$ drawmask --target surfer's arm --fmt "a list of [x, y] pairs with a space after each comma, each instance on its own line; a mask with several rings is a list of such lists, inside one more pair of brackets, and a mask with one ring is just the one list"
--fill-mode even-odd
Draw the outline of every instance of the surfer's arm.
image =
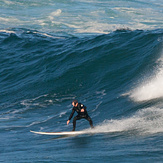
[[68, 120], [67, 122], [67, 126], [69, 124], [70, 120]]

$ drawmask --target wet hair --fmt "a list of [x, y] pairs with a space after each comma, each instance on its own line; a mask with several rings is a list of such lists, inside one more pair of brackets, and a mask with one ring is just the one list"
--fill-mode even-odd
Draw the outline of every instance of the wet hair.
[[79, 102], [77, 100], [73, 100], [72, 103], [74, 103], [75, 105]]

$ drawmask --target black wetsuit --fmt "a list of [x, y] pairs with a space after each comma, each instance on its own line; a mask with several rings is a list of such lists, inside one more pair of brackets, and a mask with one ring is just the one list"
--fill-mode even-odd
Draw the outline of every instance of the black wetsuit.
[[[77, 107], [73, 107], [72, 112], [70, 115], [69, 119], [70, 121], [73, 116], [75, 112], [75, 110], [78, 114], [78, 115], [74, 117], [73, 122], [73, 131], [75, 131], [76, 124], [76, 120], [80, 120], [80, 119], [84, 118], [89, 121], [89, 123], [92, 129], [93, 127], [93, 123], [86, 110], [86, 106], [82, 105], [84, 104], [78, 103]], [[84, 112], [81, 112], [82, 109], [84, 109]]]

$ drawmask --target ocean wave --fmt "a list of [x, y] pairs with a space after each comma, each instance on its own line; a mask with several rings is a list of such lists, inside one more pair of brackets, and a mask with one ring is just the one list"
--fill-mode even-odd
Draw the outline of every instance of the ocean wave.
[[[26, 29], [11, 29], [9, 30], [0, 32], [1, 63], [0, 76], [1, 93], [0, 97], [2, 101], [0, 114], [3, 115], [3, 121], [8, 120], [10, 116], [15, 120], [20, 117], [25, 117], [25, 122], [20, 120], [23, 126], [35, 127], [41, 124], [44, 128], [51, 123], [55, 123], [67, 120], [69, 112], [71, 109], [71, 101], [76, 98], [82, 101], [88, 105], [88, 111], [95, 120], [96, 124], [108, 119], [116, 119], [118, 117], [127, 116], [145, 108], [142, 106], [137, 106], [135, 110], [132, 103], [136, 106], [138, 101], [145, 101], [151, 103], [151, 107], [157, 108], [154, 101], [150, 101], [157, 98], [159, 103], [162, 103], [159, 99], [162, 95], [162, 30], [148, 31], [121, 29], [106, 35], [91, 36], [83, 37], [65, 36], [51, 35], [55, 37], [50, 37], [45, 34], [41, 34], [37, 31]], [[52, 119], [38, 122], [35, 118], [39, 115], [41, 120], [50, 115], [55, 114]], [[33, 120], [28, 116], [32, 114], [35, 115]], [[67, 129], [65, 126], [66, 123], [60, 123]], [[134, 124], [134, 116], [132, 119]], [[130, 98], [133, 102], [130, 103]]]

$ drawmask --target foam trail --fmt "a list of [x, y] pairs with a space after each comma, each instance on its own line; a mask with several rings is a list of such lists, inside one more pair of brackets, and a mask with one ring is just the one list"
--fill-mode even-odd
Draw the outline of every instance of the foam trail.
[[119, 132], [129, 132], [135, 134], [135, 132], [139, 135], [153, 134], [161, 132], [163, 132], [163, 109], [157, 108], [147, 108], [137, 112], [132, 116], [130, 117], [117, 120], [108, 120], [104, 122], [103, 123], [103, 124], [96, 126], [96, 128], [92, 130], [92, 133], [100, 133]]

